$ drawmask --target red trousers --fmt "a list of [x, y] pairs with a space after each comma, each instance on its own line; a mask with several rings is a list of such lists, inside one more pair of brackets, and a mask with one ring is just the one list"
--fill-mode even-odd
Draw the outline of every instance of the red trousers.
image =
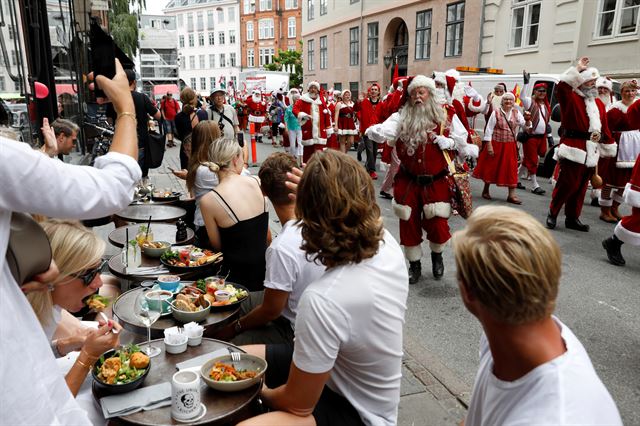
[[315, 144], [314, 145], [310, 145], [306, 146], [303, 147], [303, 163], [307, 163], [313, 154], [317, 151], [322, 151], [325, 147], [325, 145]]
[[530, 174], [536, 174], [539, 162], [539, 157], [544, 157], [547, 150], [547, 140], [545, 135], [537, 135], [535, 136], [530, 136], [524, 144], [523, 142], [523, 164]]
[[593, 173], [594, 169], [565, 159], [558, 161], [559, 168], [559, 172], [556, 184], [552, 194], [552, 199], [550, 205], [550, 213], [555, 217], [557, 217], [563, 205], [565, 205], [565, 217], [575, 219], [580, 217], [585, 195], [589, 181]]
[[451, 237], [447, 218], [436, 216], [429, 219], [425, 217], [423, 209], [425, 205], [436, 203], [450, 203], [450, 191], [446, 178], [442, 178], [427, 186], [417, 185], [401, 168], [394, 181], [394, 198], [397, 204], [411, 207], [411, 215], [409, 220], [400, 220], [400, 244], [404, 246], [417, 246], [423, 241], [422, 232], [426, 231], [428, 241], [438, 244], [445, 244]]
[[614, 232], [618, 239], [633, 246], [640, 246], [640, 208], [634, 206], [632, 209], [631, 215], [623, 217], [621, 221], [617, 225]]

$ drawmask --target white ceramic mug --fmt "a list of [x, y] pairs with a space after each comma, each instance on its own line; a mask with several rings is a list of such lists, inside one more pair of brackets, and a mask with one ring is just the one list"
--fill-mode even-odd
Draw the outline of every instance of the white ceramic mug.
[[173, 419], [181, 421], [193, 419], [199, 415], [201, 411], [200, 392], [200, 377], [196, 372], [190, 371], [179, 371], [173, 375], [171, 384], [172, 390], [172, 397], [171, 414]]

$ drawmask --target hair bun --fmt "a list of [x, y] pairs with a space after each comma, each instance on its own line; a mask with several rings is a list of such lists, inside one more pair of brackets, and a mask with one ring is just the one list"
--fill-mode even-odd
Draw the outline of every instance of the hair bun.
[[201, 164], [209, 168], [212, 172], [216, 173], [220, 170], [220, 166], [216, 163], [212, 162], [206, 162]]

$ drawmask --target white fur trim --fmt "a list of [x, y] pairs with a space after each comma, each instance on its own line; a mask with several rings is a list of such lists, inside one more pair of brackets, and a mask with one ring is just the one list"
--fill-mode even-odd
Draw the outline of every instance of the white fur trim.
[[562, 143], [558, 147], [554, 155], [554, 159], [557, 161], [561, 159], [566, 159], [573, 162], [586, 165], [588, 167], [595, 167], [598, 161], [599, 156], [598, 153], [597, 144], [591, 141], [586, 141], [586, 151], [579, 148], [572, 147]]
[[465, 148], [461, 151], [459, 153], [461, 156], [473, 158], [477, 158], [479, 154], [479, 148], [477, 145], [471, 144], [466, 144]]
[[265, 121], [265, 117], [263, 116], [255, 116], [250, 114], [249, 117], [249, 122], [258, 123], [262, 123]]
[[432, 242], [429, 242], [429, 246], [432, 252], [437, 253], [442, 253], [447, 243], [440, 244]]
[[635, 162], [627, 161], [617, 161], [616, 164], [616, 168], [632, 168], [635, 166]]
[[600, 74], [597, 68], [593, 67], [590, 67], [580, 72], [580, 75], [583, 81], [583, 83], [592, 80], [600, 78]]
[[611, 196], [613, 201], [614, 201], [620, 204], [624, 203], [624, 199], [621, 194], [617, 191], [612, 191]]
[[598, 196], [598, 202], [601, 207], [611, 207], [613, 203], [613, 200], [611, 199], [604, 199], [600, 196], [599, 198]]
[[301, 144], [304, 146], [321, 145], [326, 145], [327, 141], [326, 139], [322, 138], [318, 138], [314, 139], [310, 139], [302, 140]]
[[615, 109], [613, 108], [620, 110], [621, 112], [626, 114], [628, 109], [628, 106], [626, 105], [621, 101], [616, 101], [608, 106], [608, 110]]
[[631, 184], [627, 183], [625, 187], [624, 194], [624, 202], [629, 205], [633, 207], [640, 208], [640, 191], [632, 189]]
[[312, 99], [308, 94], [309, 93], [306, 93], [302, 95], [300, 99], [304, 101], [304, 102], [320, 105], [322, 102], [319, 95], [316, 99]]
[[604, 157], [608, 158], [611, 157], [615, 157], [617, 152], [617, 144], [615, 143], [604, 144], [602, 143], [598, 143], [598, 145], [600, 152], [600, 157]]
[[446, 202], [434, 202], [436, 203], [425, 204], [423, 207], [424, 214], [426, 219], [431, 219], [437, 216], [443, 218], [448, 219], [451, 215], [451, 207], [450, 203]]
[[475, 102], [471, 99], [468, 104], [468, 109], [473, 112], [480, 113], [484, 112], [484, 111], [486, 107], [486, 100], [482, 98], [480, 100], [480, 104], [479, 106], [475, 106], [473, 102]]
[[621, 221], [616, 226], [614, 230], [614, 234], [619, 240], [625, 243], [629, 244], [633, 246], [640, 246], [640, 233], [633, 232], [627, 229], [622, 226]]
[[434, 80], [430, 78], [423, 75], [416, 75], [413, 79], [409, 85], [408, 90], [410, 94], [413, 89], [420, 87], [425, 87], [430, 90], [431, 93], [435, 92], [435, 84]]
[[445, 77], [452, 77], [457, 81], [459, 81], [460, 77], [460, 73], [455, 69], [449, 69], [444, 73]]
[[357, 129], [338, 129], [338, 130], [337, 134], [343, 136], [353, 135], [357, 135], [359, 133]]
[[435, 71], [433, 72], [434, 78], [433, 77], [434, 82], [436, 82], [445, 85], [446, 85], [446, 77], [445, 73], [437, 71]]
[[320, 83], [317, 81], [312, 81], [307, 84], [307, 91], [310, 87], [315, 86], [319, 91], [320, 89]]
[[610, 91], [614, 90], [613, 89], [613, 85], [611, 80], [604, 77], [598, 77], [596, 81], [596, 88], [603, 87], [607, 88]]
[[586, 98], [585, 96], [584, 100], [586, 111], [589, 121], [589, 132], [593, 132], [596, 131], [601, 132], [602, 126], [600, 118], [600, 114], [595, 98]]
[[418, 246], [404, 246], [404, 248], [405, 258], [411, 262], [417, 261], [421, 260], [422, 256], [422, 250], [420, 245], [416, 245]]
[[406, 221], [408, 221], [411, 216], [411, 207], [406, 205], [397, 204], [394, 198], [392, 201], [392, 208], [395, 215], [400, 219]]
[[[596, 68], [589, 68], [581, 72], [578, 72], [576, 67], [572, 67], [567, 70], [560, 76], [559, 80], [568, 84], [575, 89], [579, 88], [583, 84], [587, 81], [597, 78], [599, 74]], [[594, 78], [594, 76], [594, 69], [596, 74]], [[578, 93], [583, 96], [581, 92]]]

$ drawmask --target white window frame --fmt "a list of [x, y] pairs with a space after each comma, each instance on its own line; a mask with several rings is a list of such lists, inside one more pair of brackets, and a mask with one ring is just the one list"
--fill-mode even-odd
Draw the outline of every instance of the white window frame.
[[199, 33], [198, 34], [198, 46], [205, 46], [205, 41], [204, 34], [205, 33], [201, 32]]
[[246, 37], [248, 41], [254, 41], [255, 38], [254, 33], [254, 22], [252, 21], [247, 21], [246, 24]]
[[177, 17], [177, 24], [178, 28], [182, 28], [184, 25], [184, 15], [182, 14], [178, 14]]
[[328, 36], [324, 35], [326, 36], [321, 36], [319, 39], [319, 49], [320, 59], [319, 68], [322, 69], [327, 69], [328, 67]]
[[185, 46], [185, 40], [184, 35], [179, 35], [179, 46], [180, 48], [184, 48]]
[[289, 17], [287, 26], [288, 30], [288, 38], [296, 38], [297, 25], [296, 22], [296, 17]]
[[225, 53], [221, 53], [219, 63], [221, 68], [225, 68], [227, 66], [226, 59], [226, 55]]
[[210, 90], [213, 91], [216, 87], [216, 77], [210, 77]]
[[236, 35], [235, 30], [229, 30], [229, 44], [235, 44], [236, 42]]
[[307, 16], [309, 21], [314, 19], [315, 17], [315, 0], [307, 0]]
[[200, 77], [200, 90], [205, 91], [206, 91], [206, 77]]
[[205, 55], [199, 55], [199, 69], [205, 69], [206, 65], [206, 62]]
[[190, 80], [191, 85], [190, 86], [193, 90], [197, 90], [196, 83], [197, 81], [195, 77], [191, 77]]
[[208, 34], [208, 44], [211, 46], [215, 45], [215, 32], [213, 31], [209, 31]]
[[307, 59], [308, 71], [314, 71], [315, 69], [315, 39], [311, 39], [307, 41]]
[[[639, 34], [640, 22], [640, 6], [623, 7], [624, 5], [624, 0], [616, 0], [616, 4], [613, 13], [614, 15], [612, 33], [609, 35], [598, 35], [601, 31], [602, 19], [601, 20], [603, 14], [602, 9], [605, 3], [605, 0], [598, 0], [594, 27], [593, 40], [599, 40], [633, 36]], [[621, 28], [623, 12], [624, 10], [638, 8], [638, 12], [636, 14], [636, 21], [635, 30], [632, 32], [622, 33], [620, 32]]]
[[285, 10], [296, 9], [298, 8], [298, 0], [285, 0]]
[[[510, 24], [509, 47], [510, 50], [528, 49], [538, 47], [540, 35], [540, 21], [542, 14], [542, 0], [512, 0]], [[520, 45], [516, 47], [516, 41], [515, 36], [516, 32], [515, 21], [514, 21], [516, 13], [519, 9], [523, 9], [523, 20], [521, 29], [522, 31], [520, 35]], [[537, 28], [537, 35], [535, 43], [531, 43], [530, 39], [529, 39], [531, 27], [535, 25]], [[538, 22], [534, 24], [531, 23], [533, 11], [537, 5], [539, 8]]]
[[254, 49], [248, 49], [247, 52], [247, 67], [250, 68], [254, 68], [255, 66], [255, 53]]
[[[432, 9], [428, 9], [424, 10], [421, 10], [416, 13], [416, 33], [415, 60], [426, 60], [430, 59], [431, 53], [431, 43], [432, 27], [433, 23], [432, 18], [433, 16]], [[424, 26], [418, 27], [418, 15], [424, 15]], [[425, 49], [421, 49], [424, 45]], [[420, 33], [422, 37], [419, 37]], [[420, 40], [423, 43], [419, 43]]]
[[220, 7], [219, 6], [216, 10], [217, 18], [218, 23], [220, 24], [225, 22], [224, 11], [224, 9]]
[[231, 52], [230, 54], [229, 52], [229, 65], [230, 67], [234, 67], [237, 65], [236, 58], [236, 54], [235, 52]]
[[207, 29], [211, 30], [215, 28], [215, 17], [214, 10], [208, 10], [207, 13]]
[[273, 60], [275, 56], [275, 49], [273, 48], [260, 48], [259, 51], [259, 64], [261, 67], [267, 64], [273, 63]]
[[255, 0], [244, 0], [244, 10], [243, 8], [244, 14], [250, 14], [255, 13]]
[[265, 18], [258, 21], [259, 25], [259, 34], [258, 36], [259, 40], [270, 39], [274, 39], [274, 22], [273, 18]]
[[189, 65], [190, 69], [195, 69], [195, 63], [196, 65], [195, 59], [195, 55], [191, 55], [190, 57], [189, 55]]
[[195, 35], [193, 33], [189, 33], [191, 34], [188, 34], [188, 46], [191, 47], [195, 47]]
[[213, 69], [214, 67], [215, 69], [215, 54], [209, 54], [209, 68]]
[[227, 16], [228, 22], [232, 23], [235, 22], [235, 7], [231, 6], [232, 7], [228, 7], [227, 12]]
[[273, 1], [271, 0], [260, 0], [260, 11], [271, 11], [273, 7]]
[[226, 32], [222, 31], [218, 33], [218, 40], [220, 45], [225, 45], [225, 33]]

